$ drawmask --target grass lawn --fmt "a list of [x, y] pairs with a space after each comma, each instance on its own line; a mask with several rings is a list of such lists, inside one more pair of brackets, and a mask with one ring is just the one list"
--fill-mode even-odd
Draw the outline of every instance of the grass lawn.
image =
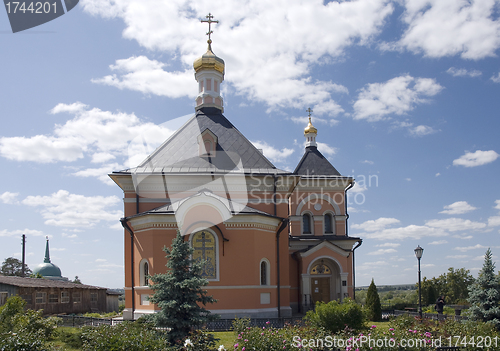
[[236, 338], [236, 336], [235, 332], [231, 331], [227, 332], [215, 332], [213, 333], [215, 337], [215, 338], [220, 339], [217, 343], [217, 347], [221, 346], [219, 345], [224, 345], [224, 347], [228, 350], [233, 350]]

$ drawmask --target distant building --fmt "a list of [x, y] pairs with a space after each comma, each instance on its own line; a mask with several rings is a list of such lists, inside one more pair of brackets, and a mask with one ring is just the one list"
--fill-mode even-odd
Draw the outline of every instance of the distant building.
[[47, 236], [46, 244], [45, 257], [43, 262], [33, 269], [33, 275], [40, 275], [46, 279], [53, 280], [57, 280], [68, 281], [68, 278], [62, 277], [61, 271], [59, 267], [51, 262], [50, 258], [49, 249], [49, 240]]
[[14, 295], [18, 295], [24, 299], [27, 303], [26, 308], [36, 310], [43, 309], [44, 314], [62, 314], [96, 312], [108, 312], [107, 288], [73, 283], [68, 281], [34, 278], [27, 278], [11, 276], [0, 276], [0, 305], [4, 304], [7, 298]]
[[61, 271], [59, 267], [51, 262], [49, 251], [49, 241], [47, 237], [44, 262], [33, 269], [33, 274], [42, 276], [44, 278], [27, 278], [11, 276], [0, 276], [0, 306], [2, 306], [10, 296], [17, 295], [21, 297], [27, 302], [26, 309], [43, 310], [45, 314], [63, 314], [95, 312], [118, 312], [118, 307], [119, 303], [118, 299], [121, 293], [101, 287], [81, 284], [70, 282], [68, 278], [62, 277]]

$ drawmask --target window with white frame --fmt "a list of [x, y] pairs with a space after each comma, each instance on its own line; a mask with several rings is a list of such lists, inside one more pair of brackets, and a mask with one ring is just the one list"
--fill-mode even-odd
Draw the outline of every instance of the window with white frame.
[[45, 304], [46, 302], [46, 292], [37, 292], [36, 295], [35, 303], [38, 304]]
[[61, 294], [61, 303], [69, 303], [70, 299], [70, 297], [69, 292], [65, 291], [62, 291]]

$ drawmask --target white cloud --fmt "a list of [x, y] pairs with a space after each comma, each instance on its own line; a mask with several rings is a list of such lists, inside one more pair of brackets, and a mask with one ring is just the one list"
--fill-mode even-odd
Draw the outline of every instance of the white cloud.
[[94, 163], [102, 163], [107, 162], [116, 158], [116, 156], [110, 153], [104, 152], [97, 152], [92, 155], [92, 159], [91, 162]]
[[455, 247], [454, 250], [458, 250], [459, 251], [464, 252], [477, 249], [486, 249], [487, 247], [480, 244], [476, 244], [475, 246], [461, 247]]
[[114, 113], [96, 108], [89, 109], [87, 105], [78, 102], [71, 104], [59, 104], [49, 111], [53, 114], [64, 113], [74, 113], [75, 117], [66, 121], [63, 125], [55, 124], [53, 135], [38, 135], [31, 137], [0, 137], [0, 155], [6, 158], [18, 161], [29, 161], [43, 163], [47, 163], [60, 161], [71, 162], [89, 155], [93, 162], [104, 162], [118, 156], [123, 156], [127, 155], [129, 143], [133, 138], [140, 134], [144, 134], [148, 131], [155, 131], [148, 142], [156, 141], [159, 143], [165, 140], [173, 132], [163, 125], [159, 126], [152, 123], [142, 121], [133, 114], [128, 114], [120, 112]]
[[92, 82], [116, 87], [120, 89], [126, 89], [139, 91], [145, 94], [151, 94], [176, 98], [187, 96], [193, 98], [197, 95], [197, 86], [194, 81], [192, 68], [181, 72], [168, 72], [164, 70], [165, 64], [155, 60], [151, 60], [144, 56], [126, 58], [125, 59], [117, 60], [115, 65], [110, 65], [110, 70], [118, 72], [118, 74], [109, 75], [102, 78], [92, 80]]
[[365, 184], [361, 185], [360, 183], [356, 182], [355, 181], [354, 187], [349, 191], [352, 193], [361, 193], [367, 190], [367, 188]]
[[[118, 73], [95, 81], [124, 88], [138, 90], [154, 94], [173, 94], [174, 82], [181, 82], [179, 93], [187, 94], [190, 90], [184, 84], [196, 88], [192, 74], [192, 62], [203, 53], [206, 46], [204, 35], [206, 28], [198, 21], [211, 11], [220, 22], [215, 27], [212, 47], [215, 53], [224, 60], [228, 68], [226, 78], [228, 89], [253, 101], [264, 102], [273, 110], [284, 106], [298, 108], [313, 106], [318, 114], [336, 115], [343, 110], [334, 100], [333, 94], [344, 93], [346, 89], [330, 81], [313, 80], [310, 76], [311, 69], [319, 64], [341, 57], [345, 47], [358, 44], [362, 45], [369, 44], [382, 27], [386, 18], [393, 10], [393, 4], [385, 0], [370, 0], [331, 2], [325, 5], [321, 2], [306, 2], [299, 0], [279, 0], [271, 2], [259, 0], [249, 2], [231, 1], [210, 4], [200, 1], [190, 2], [188, 11], [184, 2], [155, 2], [154, 7], [141, 0], [115, 1], [87, 0], [83, 5], [84, 10], [96, 16], [120, 18], [125, 22], [124, 38], [135, 40], [145, 48], [169, 53], [175, 60], [180, 61], [182, 68], [173, 69], [156, 60], [134, 57], [117, 61], [112, 68]], [[331, 36], [324, 33], [336, 33]]]
[[473, 70], [469, 71], [468, 70], [463, 68], [459, 69], [454, 67], [450, 67], [446, 72], [450, 74], [455, 77], [460, 76], [479, 77], [478, 76], [482, 75], [482, 72], [477, 70]]
[[494, 208], [500, 210], [500, 200], [497, 200], [495, 201], [496, 205]]
[[482, 229], [486, 227], [485, 223], [471, 221], [460, 218], [456, 218], [452, 217], [447, 219], [438, 219], [426, 221], [426, 225], [430, 227], [443, 229], [451, 232], [469, 230], [475, 230]]
[[332, 156], [336, 154], [338, 150], [337, 148], [329, 146], [328, 144], [320, 142], [317, 142], [317, 147], [320, 152], [327, 155]]
[[450, 259], [464, 259], [470, 257], [467, 255], [448, 255], [450, 256], [446, 256], [445, 258]]
[[435, 174], [435, 177], [439, 177], [441, 174], [439, 172]]
[[4, 203], [5, 204], [13, 204], [18, 203], [17, 196], [18, 198], [19, 193], [15, 193], [9, 192], [7, 191], [0, 195], [0, 201]]
[[492, 227], [499, 226], [500, 226], [500, 216], [493, 216], [488, 218], [488, 226]]
[[485, 151], [478, 150], [474, 152], [467, 152], [459, 158], [453, 161], [453, 165], [457, 166], [458, 165], [466, 167], [474, 167], [484, 165], [492, 162], [496, 160], [500, 155], [493, 150]]
[[481, 58], [495, 56], [495, 52], [500, 46], [500, 25], [498, 17], [494, 15], [498, 8], [498, 2], [493, 0], [479, 1], [433, 0], [424, 1], [420, 0], [407, 0], [405, 4], [406, 8], [403, 18], [408, 27], [399, 42], [392, 45], [398, 48], [405, 48], [414, 52], [421, 52], [428, 57], [438, 57], [459, 55], [463, 58], [476, 60]]
[[400, 223], [400, 221], [394, 218], [378, 218], [380, 219], [366, 221], [360, 224], [352, 224], [351, 227], [353, 229], [358, 229], [369, 232], [374, 232], [382, 230], [391, 225]]
[[104, 165], [99, 168], [90, 168], [82, 170], [72, 173], [74, 175], [80, 177], [95, 177], [105, 184], [111, 185], [115, 185], [115, 182], [107, 175], [111, 172], [117, 170], [125, 168], [122, 165], [115, 163], [111, 164]]
[[490, 79], [495, 83], [500, 83], [500, 71], [498, 74], [491, 77]]
[[424, 125], [420, 125], [413, 128], [409, 128], [410, 133], [415, 136], [423, 136], [431, 134], [436, 133], [436, 130], [433, 128], [429, 126]]
[[388, 247], [395, 248], [400, 246], [402, 244], [398, 243], [386, 243], [382, 244], [374, 245], [377, 247]]
[[[469, 230], [479, 230], [486, 227], [485, 223], [471, 221], [458, 218], [451, 218], [443, 220], [429, 220], [423, 225], [410, 225], [403, 227], [394, 227], [395, 223], [399, 225], [400, 221], [394, 218], [380, 218], [375, 220], [371, 220], [358, 224], [351, 225], [352, 230], [360, 230], [364, 232], [355, 234], [369, 239], [390, 240], [391, 242], [395, 241], [413, 239], [418, 239], [426, 237], [434, 238], [450, 236], [450, 232]], [[443, 243], [445, 242], [436, 240], [433, 244]]]
[[0, 237], [15, 237], [20, 236], [24, 234], [31, 236], [43, 236], [45, 235], [42, 231], [29, 229], [19, 230], [15, 230], [11, 231], [7, 230], [3, 229], [5, 230], [0, 230]]
[[361, 163], [373, 165], [374, 163], [374, 162], [369, 160], [365, 160], [361, 162]]
[[111, 210], [109, 209], [120, 204], [120, 199], [115, 196], [88, 196], [72, 194], [64, 190], [61, 190], [48, 196], [28, 196], [22, 202], [24, 205], [43, 208], [40, 211], [45, 220], [45, 224], [50, 225], [66, 227], [91, 227], [102, 221], [118, 221], [123, 215], [122, 210]]
[[264, 156], [271, 160], [271, 162], [284, 162], [286, 158], [290, 156], [294, 151], [293, 149], [283, 148], [281, 151], [267, 144], [266, 142], [262, 141], [252, 141], [252, 142], [257, 149], [262, 149], [263, 151]]
[[457, 202], [444, 206], [444, 210], [438, 213], [440, 213], [453, 215], [458, 214], [463, 214], [477, 209], [477, 208], [469, 204], [465, 201], [457, 201]]
[[446, 244], [449, 242], [446, 240], [441, 240], [437, 241], [433, 241], [427, 244], [430, 245], [441, 245]]
[[354, 119], [363, 119], [372, 122], [388, 119], [391, 114], [402, 115], [414, 109], [415, 105], [428, 102], [426, 98], [438, 94], [443, 88], [434, 79], [428, 78], [414, 78], [408, 75], [394, 78], [384, 83], [372, 83], [363, 88], [359, 94], [357, 100], [354, 104]]
[[390, 247], [390, 249], [380, 249], [376, 251], [372, 251], [367, 254], [369, 255], [383, 255], [396, 252], [398, 251]]

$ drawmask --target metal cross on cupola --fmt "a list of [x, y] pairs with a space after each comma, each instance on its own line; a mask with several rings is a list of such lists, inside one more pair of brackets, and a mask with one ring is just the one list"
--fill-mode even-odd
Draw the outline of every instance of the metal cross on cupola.
[[208, 23], [209, 27], [209, 31], [205, 34], [208, 35], [209, 39], [208, 38], [208, 43], [211, 44], [211, 35], [213, 32], [211, 29], [211, 24], [214, 23], [219, 23], [219, 21], [217, 20], [212, 20], [212, 19], [214, 16], [210, 13], [206, 16], [207, 20], [201, 20], [202, 23]]
[[308, 112], [308, 117], [310, 118], [313, 111], [310, 107], [305, 111]]

